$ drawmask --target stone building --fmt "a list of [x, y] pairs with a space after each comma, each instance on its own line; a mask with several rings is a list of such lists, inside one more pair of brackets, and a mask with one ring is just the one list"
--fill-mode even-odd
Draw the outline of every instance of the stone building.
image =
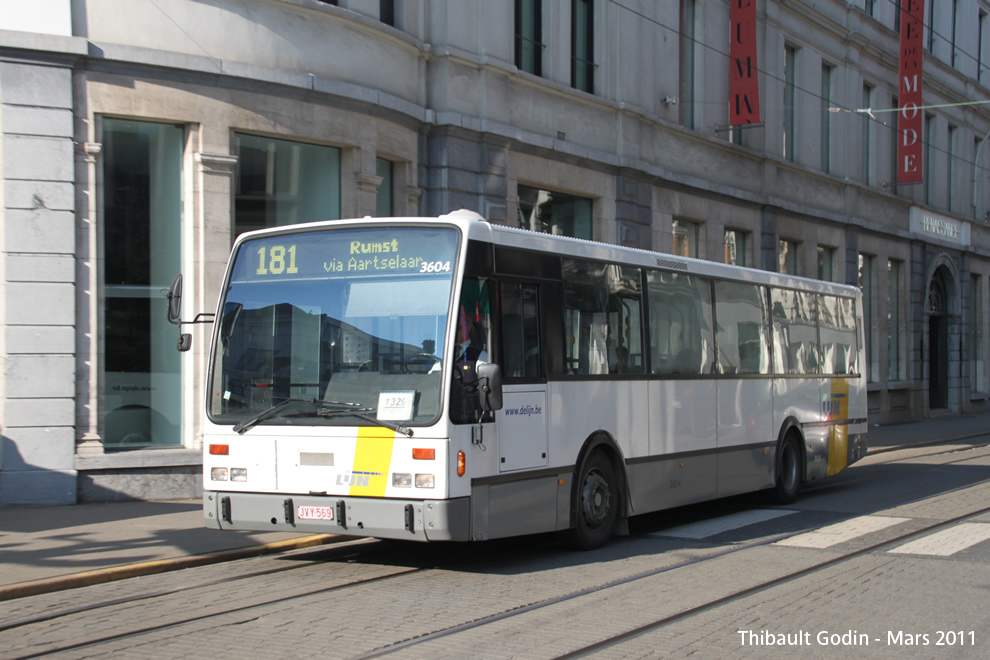
[[433, 215], [470, 208], [496, 222], [859, 285], [865, 290], [870, 421], [880, 422], [987, 411], [990, 217], [988, 77], [990, 1], [928, 2], [924, 19], [924, 180], [919, 185], [896, 185], [899, 3], [886, 0], [757, 0], [757, 67], [763, 121], [741, 130], [728, 125], [730, 4], [727, 0], [520, 0], [497, 2], [471, 0], [1, 0], [0, 5], [0, 413], [0, 504], [197, 496], [208, 329], [196, 325], [192, 352], [175, 352], [176, 328], [166, 323], [164, 292], [176, 272], [185, 273], [184, 317], [213, 309], [232, 240], [244, 230], [296, 222], [368, 215]]

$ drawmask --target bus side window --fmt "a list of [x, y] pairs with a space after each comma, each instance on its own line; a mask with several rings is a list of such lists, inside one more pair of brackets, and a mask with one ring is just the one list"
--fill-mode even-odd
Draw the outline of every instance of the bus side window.
[[543, 376], [543, 358], [540, 337], [540, 302], [538, 285], [521, 283], [504, 282], [500, 285], [501, 295], [501, 328], [503, 352], [501, 358], [503, 378], [507, 380], [541, 380]]
[[451, 420], [456, 423], [476, 423], [482, 414], [477, 379], [477, 365], [491, 361], [491, 324], [489, 286], [487, 280], [471, 278], [464, 281], [458, 313], [453, 358], [453, 370], [451, 382], [450, 413]]
[[719, 373], [724, 374], [770, 374], [770, 360], [768, 338], [765, 332], [768, 317], [763, 287], [745, 283], [726, 281], [715, 281], [715, 290], [717, 332], [716, 336], [719, 354]]
[[701, 375], [710, 373], [713, 361], [714, 346], [710, 280], [687, 274], [661, 271], [647, 271], [647, 280], [649, 311], [649, 332], [651, 352], [650, 373], [661, 375]]

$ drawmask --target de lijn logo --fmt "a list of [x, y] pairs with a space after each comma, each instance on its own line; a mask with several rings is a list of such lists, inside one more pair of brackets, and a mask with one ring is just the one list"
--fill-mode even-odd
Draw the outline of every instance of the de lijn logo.
[[343, 486], [370, 487], [370, 480], [372, 476], [381, 476], [383, 473], [373, 472], [367, 472], [356, 471], [352, 472], [339, 473], [336, 478], [336, 485]]

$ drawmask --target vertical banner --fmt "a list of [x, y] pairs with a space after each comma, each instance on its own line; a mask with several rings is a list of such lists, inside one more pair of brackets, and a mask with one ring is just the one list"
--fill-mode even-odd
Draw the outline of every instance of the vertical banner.
[[922, 44], [924, 8], [924, 0], [901, 0], [899, 59], [899, 87], [897, 173], [897, 183], [910, 183], [922, 181], [923, 175], [922, 162], [923, 154], [922, 127], [923, 123], [921, 82], [924, 50]]
[[730, 19], [731, 34], [730, 41], [730, 110], [729, 125], [734, 126], [761, 122], [760, 115], [757, 63], [756, 24], [756, 0], [731, 0]]

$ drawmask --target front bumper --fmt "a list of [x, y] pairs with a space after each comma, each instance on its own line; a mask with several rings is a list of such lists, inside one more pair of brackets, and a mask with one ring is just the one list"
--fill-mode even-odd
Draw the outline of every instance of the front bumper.
[[[207, 528], [230, 530], [296, 532], [345, 535], [421, 541], [465, 541], [470, 539], [470, 501], [467, 497], [448, 500], [424, 500], [298, 495], [205, 491], [203, 495], [204, 517]], [[305, 520], [306, 511], [311, 509], [329, 510], [333, 519]]]

